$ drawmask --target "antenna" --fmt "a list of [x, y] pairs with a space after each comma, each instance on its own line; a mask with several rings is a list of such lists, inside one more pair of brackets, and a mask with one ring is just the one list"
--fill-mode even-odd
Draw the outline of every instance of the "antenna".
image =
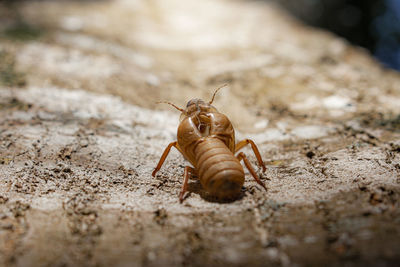
[[156, 104], [164, 103], [168, 104], [172, 106], [178, 110], [182, 112], [186, 111], [185, 110], [178, 107], [174, 104], [170, 102], [166, 101], [157, 101]]
[[212, 104], [214, 100], [216, 93], [221, 89], [227, 86], [228, 84], [227, 83], [223, 85], [216, 89], [214, 93], [210, 102], [208, 103], [211, 104]]

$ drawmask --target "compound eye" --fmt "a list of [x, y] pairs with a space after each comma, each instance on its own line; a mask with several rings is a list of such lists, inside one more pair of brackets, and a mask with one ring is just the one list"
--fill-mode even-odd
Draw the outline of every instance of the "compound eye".
[[179, 121], [181, 122], [187, 117], [186, 114], [182, 113], [180, 116]]
[[191, 106], [189, 105], [197, 104], [201, 103], [201, 100], [199, 99], [191, 99], [187, 104], [186, 108], [187, 107]]

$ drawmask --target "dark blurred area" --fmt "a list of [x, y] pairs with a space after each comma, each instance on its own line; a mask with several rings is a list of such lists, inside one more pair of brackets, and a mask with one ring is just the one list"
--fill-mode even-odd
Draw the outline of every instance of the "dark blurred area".
[[286, 9], [296, 17], [310, 25], [323, 28], [333, 32], [340, 36], [344, 37], [352, 43], [367, 48], [385, 66], [393, 69], [400, 70], [400, 0], [267, 0], [278, 4]]

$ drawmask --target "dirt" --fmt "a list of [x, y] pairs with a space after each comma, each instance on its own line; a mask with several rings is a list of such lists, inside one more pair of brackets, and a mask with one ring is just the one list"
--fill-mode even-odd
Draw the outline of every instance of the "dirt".
[[[365, 265], [396, 266], [400, 259], [400, 123], [400, 75], [381, 66], [363, 50], [325, 32], [306, 27], [275, 7], [258, 1], [41, 1], [3, 2], [0, 6], [0, 263], [6, 266], [222, 266], [266, 266]], [[246, 181], [239, 199], [226, 203], [213, 202], [206, 198], [199, 182], [194, 180], [189, 183], [189, 193], [182, 205], [178, 200], [184, 167], [188, 164], [174, 149], [155, 179], [150, 175], [164, 148], [175, 138], [180, 114], [169, 106], [154, 104], [160, 100], [169, 100], [182, 108], [190, 98], [210, 98], [214, 89], [225, 83], [229, 84], [217, 95], [215, 106], [230, 118], [236, 130], [237, 139], [250, 138], [256, 142], [268, 169], [264, 174], [257, 170], [268, 189], [267, 193], [254, 182], [246, 171]], [[256, 167], [256, 160], [251, 150], [245, 147], [245, 152]]]

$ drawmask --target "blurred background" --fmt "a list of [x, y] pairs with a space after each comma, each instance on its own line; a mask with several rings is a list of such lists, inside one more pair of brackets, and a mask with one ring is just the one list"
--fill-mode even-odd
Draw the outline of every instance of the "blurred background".
[[266, 0], [275, 3], [286, 9], [293, 15], [309, 25], [326, 29], [335, 33], [345, 38], [355, 45], [361, 46], [369, 50], [385, 66], [393, 69], [400, 70], [400, 0]]
[[[355, 45], [363, 47], [367, 49], [385, 66], [393, 69], [400, 70], [400, 0], [264, 0], [262, 1], [272, 2], [284, 8], [297, 18], [309, 25], [326, 29], [346, 39]], [[19, 2], [27, 2], [20, 0], [0, 0], [0, 4], [4, 4], [13, 10]], [[35, 35], [40, 34], [32, 28], [30, 34]], [[91, 2], [94, 0], [78, 0], [77, 2]]]

